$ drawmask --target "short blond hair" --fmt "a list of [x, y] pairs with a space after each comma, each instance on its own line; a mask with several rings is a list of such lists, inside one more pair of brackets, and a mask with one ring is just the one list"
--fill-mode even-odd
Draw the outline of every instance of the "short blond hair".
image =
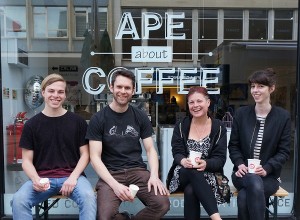
[[[66, 82], [66, 81], [61, 75], [56, 73], [51, 73], [53, 74], [50, 74], [42, 81], [41, 86], [42, 91], [45, 91], [46, 87], [54, 83], [54, 82], [58, 82], [59, 81], [67, 83]], [[67, 86], [65, 89], [65, 92], [67, 92]]]

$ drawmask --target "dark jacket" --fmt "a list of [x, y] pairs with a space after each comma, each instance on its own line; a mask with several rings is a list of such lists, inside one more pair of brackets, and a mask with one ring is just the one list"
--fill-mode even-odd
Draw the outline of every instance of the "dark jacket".
[[[285, 162], [288, 160], [291, 146], [291, 121], [289, 112], [279, 107], [273, 106], [266, 119], [263, 136], [260, 155], [261, 164], [266, 171], [268, 175], [272, 175], [277, 178], [280, 177], [281, 170]], [[247, 167], [247, 159], [253, 158], [253, 148], [257, 139], [253, 138], [259, 129], [259, 123], [256, 118], [255, 105], [238, 108], [234, 117], [230, 140], [228, 145], [230, 157], [234, 166], [233, 171], [235, 172], [240, 164], [245, 164]]]
[[[207, 165], [206, 166], [206, 171], [211, 172], [219, 172], [223, 173], [223, 168], [226, 161], [227, 145], [227, 136], [226, 132], [227, 132], [225, 127], [220, 120], [216, 119], [212, 119], [212, 126], [210, 136], [211, 147], [209, 151], [208, 157], [206, 160]], [[191, 118], [188, 116], [181, 121], [178, 121], [175, 126], [171, 142], [173, 158], [174, 158], [173, 164], [169, 172], [167, 179], [167, 187], [169, 186], [169, 182], [172, 177], [174, 169], [176, 165], [180, 165], [180, 161], [184, 158], [187, 158], [189, 154], [187, 147], [187, 140], [189, 133], [191, 122]]]

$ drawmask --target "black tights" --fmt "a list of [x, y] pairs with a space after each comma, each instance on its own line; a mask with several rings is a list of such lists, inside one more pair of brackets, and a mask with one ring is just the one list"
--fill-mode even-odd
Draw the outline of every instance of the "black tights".
[[179, 177], [181, 187], [184, 189], [184, 215], [185, 219], [191, 220], [191, 219], [195, 220], [200, 218], [200, 202], [210, 217], [213, 214], [218, 213], [217, 203], [214, 195], [212, 190], [210, 186], [207, 182], [202, 171], [198, 171], [195, 169], [187, 169], [182, 167], [180, 170]]

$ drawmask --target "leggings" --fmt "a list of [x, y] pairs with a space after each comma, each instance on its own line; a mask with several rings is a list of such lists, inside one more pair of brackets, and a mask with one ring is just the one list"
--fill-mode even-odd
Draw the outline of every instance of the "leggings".
[[210, 217], [213, 214], [218, 213], [217, 203], [213, 192], [210, 185], [209, 185], [204, 176], [204, 173], [195, 169], [187, 169], [182, 167], [179, 172], [179, 179], [181, 187], [184, 189], [184, 215], [185, 219], [195, 219], [195, 220], [200, 218], [200, 202]]

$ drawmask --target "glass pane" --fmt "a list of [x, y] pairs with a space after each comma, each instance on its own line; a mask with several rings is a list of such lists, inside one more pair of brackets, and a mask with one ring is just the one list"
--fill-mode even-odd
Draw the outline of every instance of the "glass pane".
[[67, 13], [66, 8], [54, 8], [49, 7], [48, 10], [48, 16], [47, 14], [48, 22], [48, 30], [61, 29], [67, 29]]
[[46, 17], [43, 15], [34, 15], [34, 37], [46, 37]]
[[167, 40], [163, 39], [156, 39], [158, 40], [154, 39], [150, 39], [149, 41], [148, 39], [148, 46], [167, 46]]
[[251, 20], [249, 23], [249, 39], [267, 39], [267, 32], [268, 22], [263, 20]]
[[[201, 39], [199, 42], [198, 49], [198, 53], [208, 53], [213, 51], [217, 46], [217, 40], [207, 40]], [[199, 59], [200, 59], [204, 56], [206, 55], [200, 54], [199, 55]]]
[[291, 20], [275, 20], [274, 25], [274, 39], [287, 40], [292, 40], [293, 26], [293, 21]]
[[199, 35], [200, 33], [199, 39], [205, 38], [206, 39], [217, 39], [217, 20], [215, 19], [199, 19], [199, 31], [200, 29]]
[[230, 19], [226, 19], [225, 21], [224, 19], [224, 39], [242, 39], [243, 21], [241, 20]]
[[293, 19], [293, 11], [291, 10], [275, 10], [275, 19]]
[[185, 39], [192, 39], [192, 20], [190, 19], [178, 20], [180, 19], [174, 19], [174, 22], [183, 22], [183, 28], [177, 28], [173, 29], [173, 33], [178, 33], [183, 34], [184, 32], [185, 36]]
[[5, 8], [6, 12], [5, 11], [6, 17], [6, 28], [7, 36], [20, 37], [25, 37], [26, 35], [27, 28], [26, 25], [26, 12], [25, 7], [20, 7], [10, 6]]
[[218, 10], [213, 10], [203, 9], [199, 9], [199, 18], [218, 18]]
[[76, 37], [83, 37], [84, 34], [86, 29], [88, 28], [86, 20], [86, 17], [84, 16], [76, 16], [76, 22], [75, 20], [76, 24]]
[[123, 58], [126, 59], [131, 59], [131, 50], [132, 46], [141, 46], [141, 40], [124, 39], [123, 39], [122, 42], [123, 47], [122, 49], [123, 53], [127, 53], [125, 54], [123, 54]]
[[[173, 43], [173, 59], [192, 59], [192, 54], [191, 56], [192, 48], [192, 41], [190, 40], [174, 40]], [[181, 54], [176, 54], [176, 53], [180, 53]]]
[[228, 9], [224, 10], [224, 18], [241, 18], [242, 20], [243, 16], [243, 11], [241, 10], [226, 10]]
[[266, 10], [249, 10], [249, 18], [252, 19], [267, 19], [268, 17], [268, 11]]

